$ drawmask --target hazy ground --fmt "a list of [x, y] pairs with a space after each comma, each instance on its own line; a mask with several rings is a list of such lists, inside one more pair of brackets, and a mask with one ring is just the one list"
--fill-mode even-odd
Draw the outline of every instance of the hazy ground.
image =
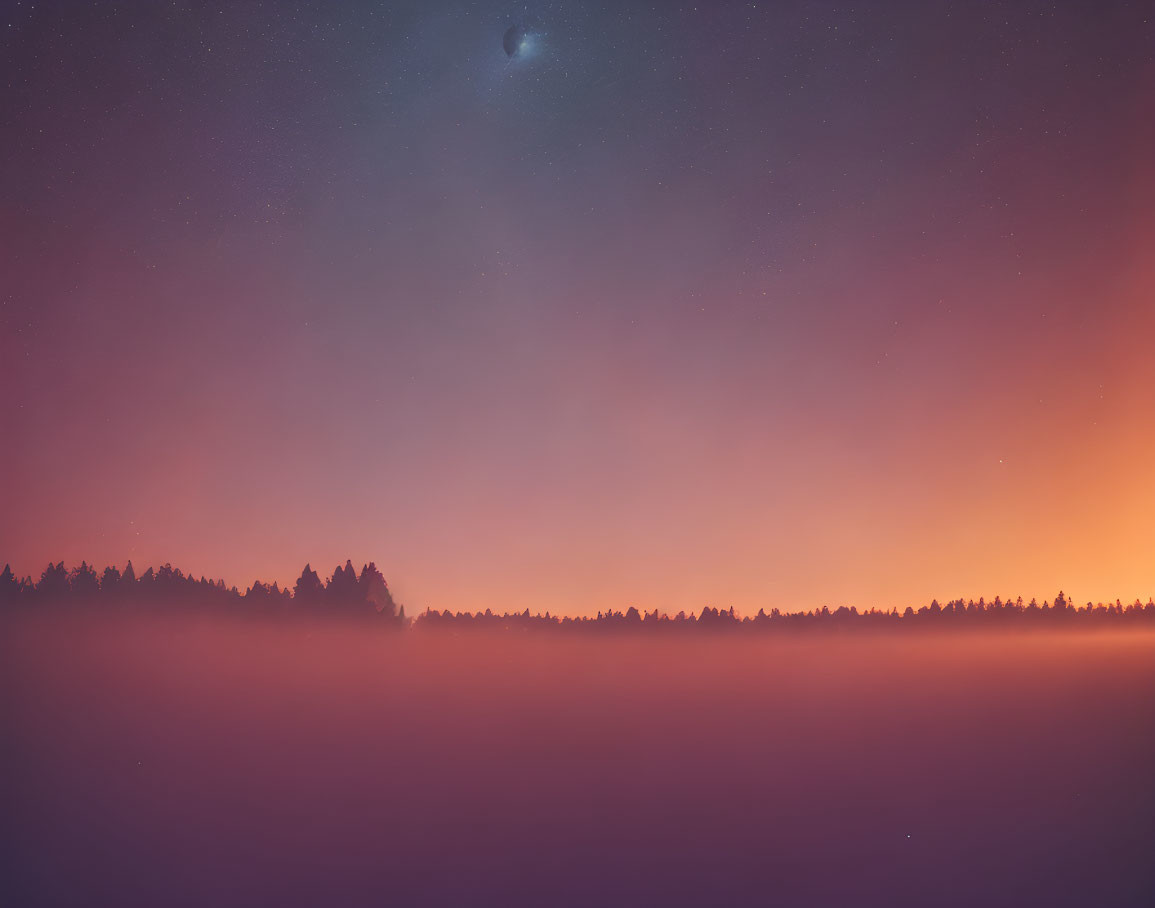
[[1150, 905], [1155, 897], [1155, 638], [1151, 634], [752, 640], [616, 640], [389, 635], [358, 627], [277, 626], [236, 621], [112, 619], [77, 617], [62, 622], [0, 621], [0, 833], [4, 837], [0, 903], [7, 905], [313, 904], [672, 905]]

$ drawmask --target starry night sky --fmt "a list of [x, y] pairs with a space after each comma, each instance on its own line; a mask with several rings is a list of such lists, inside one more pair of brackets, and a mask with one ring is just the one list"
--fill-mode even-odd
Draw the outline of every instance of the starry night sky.
[[[175, 565], [237, 583], [293, 580], [302, 565], [376, 560], [410, 609], [487, 607], [589, 613], [604, 608], [907, 606], [938, 596], [1052, 595], [1061, 585], [1079, 601], [1155, 594], [1155, 2], [912, 2], [506, 3], [50, 2], [7, 2], [0, 15], [0, 561], [34, 574], [49, 560]], [[507, 58], [501, 36], [514, 23], [531, 37], [523, 52]]]

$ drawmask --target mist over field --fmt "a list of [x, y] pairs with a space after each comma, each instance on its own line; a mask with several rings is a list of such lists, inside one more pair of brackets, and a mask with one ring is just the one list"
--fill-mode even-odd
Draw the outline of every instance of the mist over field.
[[1147, 905], [1154, 890], [1155, 635], [1146, 632], [789, 637], [558, 637], [509, 633], [384, 632], [351, 622], [282, 623], [199, 616], [23, 614], [0, 621], [0, 693], [5, 841], [0, 902], [12, 905], [371, 905], [392, 904], [565, 905]]

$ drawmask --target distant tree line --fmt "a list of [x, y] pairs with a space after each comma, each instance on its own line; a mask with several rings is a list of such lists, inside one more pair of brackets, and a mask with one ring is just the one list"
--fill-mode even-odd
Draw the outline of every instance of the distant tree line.
[[[670, 633], [711, 631], [734, 632], [934, 628], [1155, 627], [1155, 600], [1074, 605], [1061, 590], [1053, 601], [986, 599], [937, 602], [916, 609], [864, 610], [846, 606], [793, 612], [759, 610], [755, 616], [738, 616], [733, 609], [705, 607], [698, 613], [627, 610], [599, 612], [595, 617], [570, 617], [536, 613], [455, 612], [426, 609], [411, 622], [414, 628], [457, 631], [636, 631]], [[159, 611], [216, 609], [237, 614], [300, 615], [364, 618], [400, 627], [408, 624], [404, 608], [395, 602], [384, 578], [373, 562], [363, 566], [359, 574], [348, 560], [325, 581], [307, 564], [291, 590], [256, 581], [244, 593], [220, 580], [197, 579], [167, 564], [137, 575], [130, 561], [123, 572], [112, 566], [99, 571], [86, 563], [68, 570], [62, 562], [48, 565], [37, 580], [16, 577], [7, 563], [0, 575], [0, 610], [64, 608], [68, 606], [135, 607]]]
[[156, 570], [150, 567], [138, 576], [130, 560], [123, 572], [111, 565], [100, 572], [85, 562], [69, 571], [62, 562], [48, 565], [36, 582], [31, 577], [17, 578], [7, 563], [0, 575], [0, 609], [64, 608], [69, 606], [132, 607], [172, 611], [180, 609], [221, 610], [241, 614], [291, 614], [365, 618], [401, 625], [406, 622], [404, 609], [395, 602], [384, 577], [373, 562], [363, 566], [359, 574], [350, 561], [336, 568], [326, 583], [307, 563], [292, 590], [256, 581], [244, 593], [220, 580], [196, 578], [167, 563]]
[[644, 612], [632, 607], [624, 611], [599, 612], [596, 617], [570, 617], [528, 612], [497, 614], [489, 610], [476, 613], [427, 610], [416, 617], [414, 627], [462, 630], [539, 631], [592, 631], [613, 630], [664, 633], [716, 631], [721, 632], [780, 632], [818, 630], [844, 630], [1011, 628], [1146, 626], [1155, 628], [1155, 601], [1107, 604], [1087, 602], [1085, 606], [1076, 606], [1060, 591], [1052, 602], [1013, 600], [952, 600], [943, 605], [936, 600], [920, 608], [882, 610], [874, 608], [862, 611], [847, 606], [792, 612], [759, 610], [755, 616], [738, 616], [733, 609], [704, 607], [699, 614], [680, 612], [673, 616], [655, 610]]

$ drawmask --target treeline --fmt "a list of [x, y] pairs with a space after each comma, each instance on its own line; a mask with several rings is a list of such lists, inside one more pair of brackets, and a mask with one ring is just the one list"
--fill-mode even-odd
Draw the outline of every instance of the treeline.
[[935, 601], [920, 608], [860, 611], [854, 607], [823, 608], [804, 612], [759, 611], [755, 616], [738, 616], [733, 609], [703, 608], [699, 614], [680, 612], [673, 616], [654, 610], [646, 613], [632, 607], [625, 611], [599, 612], [596, 617], [568, 617], [528, 612], [497, 614], [489, 610], [478, 613], [426, 610], [415, 619], [415, 627], [458, 630], [535, 631], [597, 631], [612, 630], [679, 634], [708, 631], [731, 632], [780, 632], [819, 630], [949, 629], [1144, 626], [1155, 628], [1155, 601], [1124, 603], [1074, 605], [1061, 591], [1052, 602], [995, 599], [953, 600], [943, 605]]
[[65, 608], [70, 606], [115, 607], [138, 607], [156, 610], [220, 610], [240, 614], [322, 615], [367, 618], [401, 625], [406, 622], [404, 608], [395, 602], [383, 575], [372, 562], [363, 566], [359, 574], [350, 561], [336, 568], [326, 582], [307, 564], [292, 589], [256, 581], [244, 593], [220, 580], [193, 577], [166, 563], [156, 570], [150, 567], [138, 576], [130, 560], [123, 572], [111, 565], [100, 572], [85, 562], [70, 570], [62, 562], [48, 565], [36, 582], [31, 577], [17, 578], [7, 563], [0, 575], [0, 609]]
[[1155, 601], [1073, 604], [1062, 591], [1051, 601], [995, 600], [952, 600], [941, 606], [936, 600], [920, 608], [860, 611], [854, 607], [823, 608], [802, 612], [762, 611], [742, 618], [731, 609], [705, 607], [698, 613], [627, 610], [599, 612], [596, 617], [573, 617], [534, 613], [456, 612], [428, 609], [409, 622], [390, 592], [384, 577], [372, 562], [358, 572], [348, 560], [325, 581], [307, 564], [291, 589], [256, 581], [244, 593], [220, 580], [192, 577], [167, 564], [137, 575], [130, 561], [123, 572], [110, 565], [100, 572], [86, 563], [68, 570], [62, 562], [48, 565], [38, 580], [16, 577], [8, 564], [0, 574], [0, 609], [66, 608], [72, 606], [147, 608], [154, 611], [213, 610], [256, 615], [304, 615], [365, 618], [392, 626], [455, 631], [581, 632], [630, 631], [664, 633], [841, 630], [1086, 627], [1155, 626]]

